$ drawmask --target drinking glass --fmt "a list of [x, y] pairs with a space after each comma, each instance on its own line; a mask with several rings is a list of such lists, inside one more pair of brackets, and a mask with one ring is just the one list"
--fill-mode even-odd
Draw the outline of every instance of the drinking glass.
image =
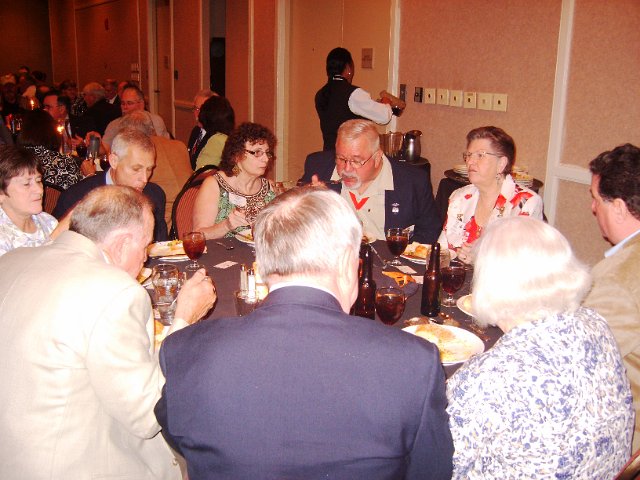
[[187, 255], [191, 261], [189, 265], [190, 268], [201, 268], [197, 261], [201, 257], [204, 252], [206, 243], [205, 242], [205, 237], [203, 232], [189, 232], [183, 236], [183, 247]]
[[181, 275], [178, 269], [175, 265], [161, 263], [153, 267], [151, 278], [155, 293], [155, 306], [158, 312], [160, 322], [164, 325], [171, 325], [176, 307], [176, 301], [181, 283]]
[[409, 239], [408, 232], [402, 228], [392, 228], [387, 230], [386, 235], [386, 240], [389, 250], [394, 257], [394, 259], [386, 263], [386, 266], [400, 266], [403, 264], [397, 259], [405, 250], [408, 244]]
[[404, 294], [400, 289], [393, 287], [377, 288], [375, 299], [375, 309], [381, 321], [387, 325], [393, 325], [398, 321], [404, 312], [405, 308], [406, 298]]
[[251, 296], [247, 290], [239, 290], [234, 292], [234, 296], [235, 306], [237, 316], [245, 316], [251, 313], [260, 303], [259, 297], [255, 294]]
[[83, 140], [76, 145], [76, 151], [78, 158], [83, 160], [85, 159], [87, 155], [88, 149]]
[[446, 298], [442, 301], [442, 305], [450, 307], [456, 305], [453, 295], [463, 286], [466, 274], [466, 270], [463, 264], [454, 260], [449, 263], [449, 265], [441, 268], [442, 288], [447, 294]]

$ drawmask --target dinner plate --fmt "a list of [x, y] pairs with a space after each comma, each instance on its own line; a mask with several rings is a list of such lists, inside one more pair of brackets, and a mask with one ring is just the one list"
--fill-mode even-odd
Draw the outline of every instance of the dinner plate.
[[472, 302], [472, 295], [468, 294], [457, 299], [456, 304], [459, 310], [460, 310], [464, 313], [470, 316], [473, 316], [472, 311], [471, 300]]
[[[426, 265], [429, 255], [425, 258], [418, 256], [413, 254], [418, 246], [421, 245], [429, 247], [429, 252], [430, 254], [430, 245], [426, 244], [421, 244], [414, 242], [408, 246], [404, 253], [399, 256], [413, 263], [422, 265]], [[457, 258], [457, 254], [454, 250], [449, 250], [450, 260]]]
[[237, 233], [234, 235], [236, 239], [244, 243], [251, 244], [249, 245], [254, 245], [254, 242], [253, 237], [250, 230], [245, 230], [245, 231]]
[[180, 255], [185, 256], [185, 252], [183, 246], [182, 241], [178, 240], [174, 240], [170, 241], [156, 242], [148, 246], [148, 257], [166, 257]]
[[137, 277], [138, 282], [144, 286], [148, 282], [146, 281], [150, 281], [150, 277], [152, 272], [152, 269], [147, 267], [143, 267], [140, 271]]
[[158, 260], [165, 262], [177, 262], [188, 261], [189, 257], [185, 254], [183, 255], [173, 255], [169, 256], [159, 257]]
[[426, 325], [414, 325], [403, 328], [403, 330], [420, 337], [433, 343], [438, 347], [440, 354], [442, 365], [451, 365], [463, 362], [475, 355], [484, 352], [484, 344], [480, 338], [474, 334], [464, 329], [447, 325], [440, 325], [431, 323]]

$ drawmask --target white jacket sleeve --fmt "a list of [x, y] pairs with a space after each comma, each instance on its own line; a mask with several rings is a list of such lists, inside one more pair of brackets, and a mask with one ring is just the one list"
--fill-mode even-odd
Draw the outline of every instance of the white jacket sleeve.
[[389, 123], [392, 117], [392, 110], [390, 105], [377, 102], [372, 99], [369, 93], [361, 88], [357, 88], [349, 97], [348, 105], [351, 111], [356, 114], [371, 120], [378, 124], [383, 125]]

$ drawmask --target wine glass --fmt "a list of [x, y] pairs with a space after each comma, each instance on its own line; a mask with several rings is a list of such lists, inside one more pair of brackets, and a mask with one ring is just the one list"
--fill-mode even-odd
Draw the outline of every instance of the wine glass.
[[375, 299], [375, 309], [381, 321], [387, 325], [393, 325], [398, 321], [404, 312], [405, 308], [406, 298], [404, 294], [400, 289], [393, 287], [377, 288]]
[[451, 261], [448, 266], [442, 267], [441, 268], [442, 288], [448, 296], [442, 301], [442, 305], [450, 307], [457, 305], [452, 295], [455, 293], [463, 286], [466, 274], [466, 270], [463, 264], [457, 261]]
[[183, 247], [187, 255], [192, 262], [188, 265], [189, 269], [196, 269], [201, 268], [197, 261], [204, 252], [206, 243], [204, 233], [200, 232], [189, 232], [183, 236]]
[[386, 233], [386, 240], [389, 250], [394, 257], [394, 259], [386, 263], [386, 266], [400, 266], [403, 264], [397, 259], [405, 250], [408, 244], [409, 239], [408, 232], [402, 228], [389, 228]]
[[177, 267], [174, 265], [161, 263], [153, 267], [151, 278], [155, 293], [155, 306], [158, 312], [160, 318], [160, 322], [164, 325], [171, 325], [176, 307], [176, 301], [179, 289], [181, 285], [181, 277]]

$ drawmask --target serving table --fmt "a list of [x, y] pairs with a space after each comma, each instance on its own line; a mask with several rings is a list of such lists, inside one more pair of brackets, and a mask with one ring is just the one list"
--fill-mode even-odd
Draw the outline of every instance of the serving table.
[[[240, 269], [241, 264], [251, 265], [255, 260], [253, 246], [233, 238], [226, 238], [215, 241], [211, 240], [207, 241], [207, 251], [199, 260], [200, 264], [204, 266], [215, 283], [218, 296], [217, 302], [207, 318], [212, 319], [231, 316], [236, 316], [233, 292], [239, 289]], [[456, 307], [448, 307], [442, 306], [441, 310], [443, 314], [453, 319], [459, 327], [472, 332], [480, 337], [485, 345], [485, 350], [491, 347], [502, 334], [497, 327], [489, 327], [482, 332], [473, 324], [472, 317], [464, 313]], [[397, 286], [394, 280], [382, 274], [382, 260], [390, 260], [392, 257], [384, 241], [377, 241], [372, 244], [382, 258], [374, 257], [374, 278], [378, 287]], [[420, 316], [421, 285], [412, 284], [407, 292], [415, 292], [407, 298], [405, 311], [399, 322], [387, 328], [402, 328], [406, 326], [409, 319]], [[417, 272], [413, 276], [420, 277], [424, 274], [425, 266], [413, 263], [400, 257], [401, 262]], [[456, 297], [469, 293], [472, 272], [468, 271], [464, 285]], [[459, 368], [461, 364], [445, 365], [445, 371], [447, 378]], [[150, 259], [147, 266], [151, 267], [156, 264], [161, 262], [157, 259]], [[188, 262], [175, 263], [182, 271]], [[234, 249], [227, 249], [218, 242], [224, 245]], [[390, 266], [389, 270], [398, 271]]]

